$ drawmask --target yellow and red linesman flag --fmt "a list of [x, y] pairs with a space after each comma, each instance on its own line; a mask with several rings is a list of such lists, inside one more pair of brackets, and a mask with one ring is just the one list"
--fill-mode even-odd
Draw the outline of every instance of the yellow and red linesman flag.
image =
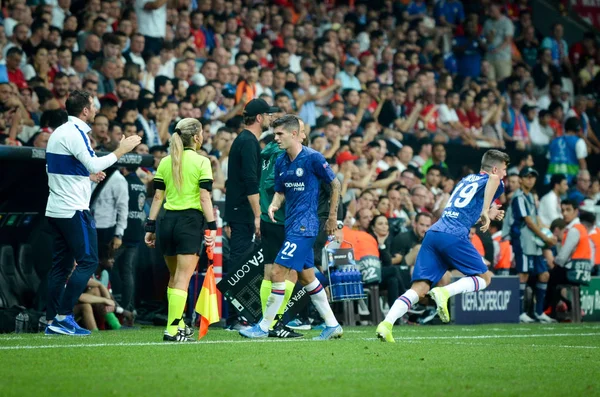
[[195, 311], [200, 314], [200, 326], [198, 336], [199, 340], [207, 334], [209, 325], [220, 320], [218, 304], [216, 282], [212, 263], [213, 257], [213, 250], [211, 248], [206, 250], [210, 264], [207, 270], [199, 297], [195, 307]]

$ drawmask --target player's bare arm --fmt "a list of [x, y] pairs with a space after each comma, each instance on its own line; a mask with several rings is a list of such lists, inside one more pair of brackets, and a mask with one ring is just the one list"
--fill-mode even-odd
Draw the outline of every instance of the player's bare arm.
[[481, 224], [482, 222], [481, 231], [484, 232], [488, 230], [491, 220], [489, 212], [493, 198], [500, 184], [500, 179], [498, 175], [490, 174], [487, 182], [484, 194], [484, 201], [482, 209], [481, 218]]
[[277, 212], [281, 207], [281, 206], [285, 200], [285, 195], [284, 193], [276, 192], [270, 205], [268, 209], [268, 215], [272, 222], [276, 224], [276, 222], [274, 218], [275, 212]]
[[330, 205], [329, 217], [328, 218], [325, 225], [327, 231], [329, 235], [334, 235], [337, 229], [337, 216], [341, 185], [338, 179], [334, 178], [330, 184], [331, 188]]

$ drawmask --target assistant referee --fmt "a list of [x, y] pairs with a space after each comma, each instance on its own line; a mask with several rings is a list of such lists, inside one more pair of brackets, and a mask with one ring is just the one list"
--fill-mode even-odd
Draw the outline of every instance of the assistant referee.
[[[145, 243], [150, 247], [154, 247], [157, 242], [170, 272], [170, 277], [167, 290], [168, 302], [168, 323], [162, 340], [172, 342], [184, 342], [191, 341], [192, 332], [183, 322], [183, 314], [187, 299], [187, 292], [191, 278], [199, 259], [203, 237], [207, 246], [214, 246], [216, 235], [216, 225], [211, 198], [213, 178], [210, 160], [195, 151], [200, 150], [203, 140], [202, 124], [195, 118], [185, 118], [178, 122], [170, 142], [171, 154], [161, 160], [154, 179], [155, 193], [146, 227]], [[156, 232], [156, 220], [166, 195], [165, 213]], [[205, 218], [211, 235], [204, 236], [204, 222]]]

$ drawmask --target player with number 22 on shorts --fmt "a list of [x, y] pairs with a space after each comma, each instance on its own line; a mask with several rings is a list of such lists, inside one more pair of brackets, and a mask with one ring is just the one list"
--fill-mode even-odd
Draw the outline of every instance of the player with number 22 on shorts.
[[[382, 341], [395, 342], [392, 333], [393, 324], [409, 310], [412, 305], [416, 303], [428, 293], [436, 303], [438, 315], [443, 322], [449, 322], [450, 318], [447, 305], [449, 297], [462, 293], [482, 290], [490, 284], [492, 276], [485, 263], [468, 238], [471, 226], [481, 219], [481, 230], [486, 232], [492, 219], [502, 220], [504, 212], [491, 203], [505, 191], [502, 180], [505, 176], [509, 158], [507, 154], [497, 150], [489, 150], [483, 155], [480, 172], [463, 178], [455, 188], [440, 219], [427, 231], [417, 257], [412, 277], [413, 283], [411, 288], [398, 298], [383, 321], [377, 327], [376, 334]], [[447, 270], [456, 269], [466, 276], [444, 287], [431, 288], [439, 282]]]
[[[240, 331], [241, 335], [247, 338], [258, 338], [267, 337], [269, 328], [284, 299], [285, 289], [285, 279], [289, 280], [295, 274], [314, 267], [313, 245], [319, 232], [320, 226], [317, 209], [319, 186], [321, 180], [331, 185], [331, 208], [325, 227], [330, 236], [337, 230], [337, 212], [340, 184], [323, 155], [312, 149], [303, 146], [299, 137], [300, 131], [299, 119], [293, 115], [286, 115], [272, 122], [275, 139], [281, 149], [287, 151], [277, 158], [274, 171], [275, 183], [275, 194], [268, 210], [272, 222], [274, 214], [285, 201], [285, 241], [275, 260], [270, 276], [272, 288], [261, 322], [250, 329]], [[304, 287], [327, 326], [316, 340], [336, 339], [342, 336], [343, 332], [331, 309], [323, 286], [312, 272]]]

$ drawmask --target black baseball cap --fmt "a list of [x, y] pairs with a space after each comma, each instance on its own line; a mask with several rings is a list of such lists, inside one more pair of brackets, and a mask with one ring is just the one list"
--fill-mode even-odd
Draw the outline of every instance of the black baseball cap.
[[265, 100], [259, 98], [257, 99], [253, 99], [247, 103], [244, 109], [244, 116], [256, 116], [260, 114], [268, 114], [280, 112], [280, 108], [276, 107], [269, 106]]
[[534, 175], [536, 177], [540, 176], [539, 175], [538, 171], [531, 167], [525, 167], [520, 171], [519, 176], [520, 178], [526, 177], [530, 175]]

